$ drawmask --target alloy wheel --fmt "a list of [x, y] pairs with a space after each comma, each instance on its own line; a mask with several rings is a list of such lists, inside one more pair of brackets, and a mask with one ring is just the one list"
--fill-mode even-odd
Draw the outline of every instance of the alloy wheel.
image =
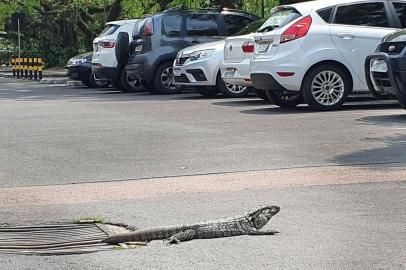
[[173, 68], [171, 67], [167, 67], [169, 68], [164, 69], [161, 74], [161, 81], [163, 86], [168, 89], [174, 90], [176, 89], [176, 85], [175, 87], [174, 83]]
[[246, 92], [247, 87], [245, 86], [236, 85], [228, 83], [225, 84], [227, 89], [231, 92], [235, 94], [240, 94], [244, 92], [245, 90]]
[[321, 72], [315, 76], [312, 82], [311, 87], [311, 91], [313, 96], [318, 103], [323, 105], [328, 106], [334, 105], [340, 102], [344, 95], [345, 87], [343, 78], [337, 73], [333, 71], [330, 70]]

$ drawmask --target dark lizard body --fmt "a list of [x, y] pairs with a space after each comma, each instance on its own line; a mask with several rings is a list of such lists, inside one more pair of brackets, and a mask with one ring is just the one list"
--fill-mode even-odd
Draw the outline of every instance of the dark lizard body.
[[115, 244], [120, 243], [159, 240], [163, 240], [168, 239], [170, 244], [195, 239], [202, 239], [226, 237], [245, 235], [272, 235], [278, 232], [273, 230], [267, 231], [263, 231], [259, 230], [269, 221], [271, 217], [279, 212], [280, 208], [277, 206], [261, 206], [243, 215], [232, 218], [210, 221], [186, 225], [176, 226], [171, 226], [142, 230], [134, 232], [114, 235], [110, 236], [103, 240], [103, 242]]

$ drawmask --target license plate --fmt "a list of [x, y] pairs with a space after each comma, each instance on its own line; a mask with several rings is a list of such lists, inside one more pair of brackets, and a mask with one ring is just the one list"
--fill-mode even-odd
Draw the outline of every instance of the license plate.
[[179, 77], [177, 76], [181, 76], [181, 70], [179, 69], [173, 69], [173, 72], [174, 76]]
[[388, 69], [386, 62], [383, 60], [374, 60], [371, 66], [371, 72], [387, 73]]
[[261, 43], [257, 43], [257, 51], [260, 52], [266, 52], [268, 49], [270, 45], [270, 42], [259, 42]]
[[234, 77], [235, 71], [235, 69], [233, 68], [228, 68], [224, 74], [225, 79], [226, 78], [230, 78]]

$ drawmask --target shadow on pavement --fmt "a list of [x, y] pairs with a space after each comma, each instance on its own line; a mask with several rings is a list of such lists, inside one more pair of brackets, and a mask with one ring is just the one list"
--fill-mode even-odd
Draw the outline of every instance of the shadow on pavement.
[[360, 121], [366, 123], [375, 125], [392, 126], [397, 126], [406, 127], [406, 112], [405, 110], [403, 114], [395, 115], [387, 115], [369, 116], [358, 119], [358, 121]]

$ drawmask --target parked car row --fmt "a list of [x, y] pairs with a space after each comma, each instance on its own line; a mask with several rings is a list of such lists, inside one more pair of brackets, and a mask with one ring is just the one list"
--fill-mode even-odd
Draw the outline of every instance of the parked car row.
[[[111, 80], [116, 87], [125, 91], [134, 91], [142, 87], [151, 93], [168, 94], [177, 93], [186, 87], [191, 87], [204, 96], [211, 97], [220, 93], [229, 97], [242, 97], [253, 91], [260, 97], [282, 107], [294, 107], [305, 101], [313, 110], [334, 110], [340, 108], [351, 92], [369, 91], [377, 98], [397, 97], [404, 106], [405, 95], [403, 84], [405, 45], [404, 32], [394, 32], [406, 26], [406, 0], [318, 0], [304, 3], [279, 6], [273, 9], [268, 19], [262, 21], [255, 15], [236, 10], [218, 9], [191, 10], [175, 8], [145, 18], [108, 23], [106, 29], [95, 39], [91, 71], [99, 78]], [[377, 49], [377, 53], [367, 57]]]

